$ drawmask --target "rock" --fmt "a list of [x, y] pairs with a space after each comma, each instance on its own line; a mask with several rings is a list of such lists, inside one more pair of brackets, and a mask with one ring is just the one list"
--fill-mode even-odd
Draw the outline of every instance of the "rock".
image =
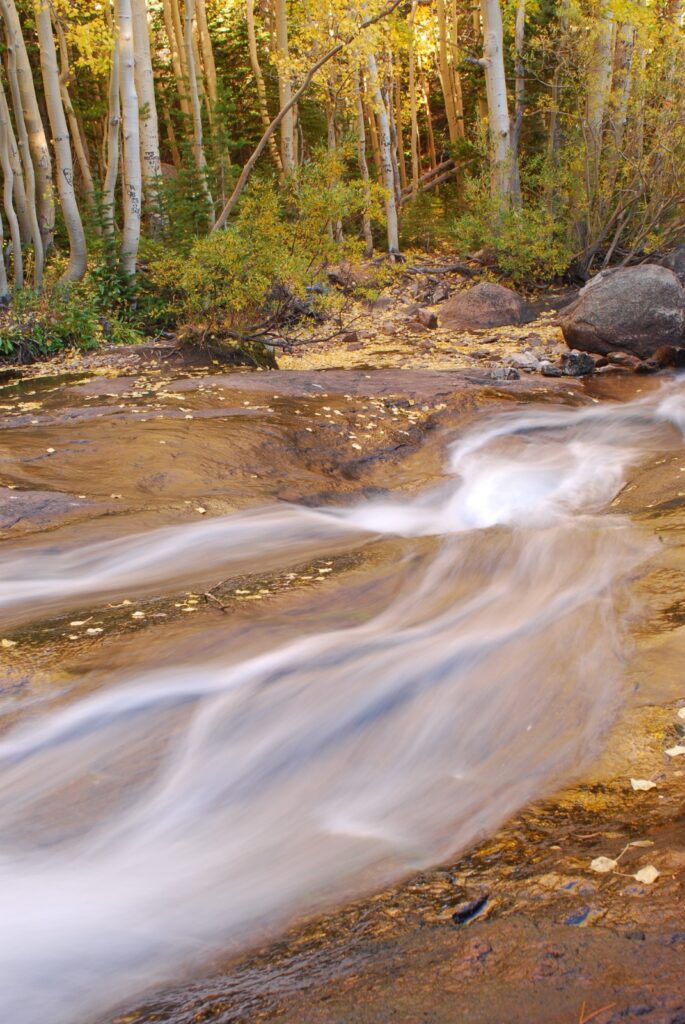
[[438, 325], [438, 318], [434, 311], [422, 308], [419, 308], [416, 313], [415, 316], [416, 321], [424, 327], [430, 329], [435, 329]]
[[386, 334], [384, 335], [392, 336], [396, 334], [396, 328], [395, 324], [390, 321], [385, 321], [381, 322], [380, 329], [381, 333]]
[[430, 292], [430, 304], [435, 304], [446, 301], [450, 294], [450, 290], [449, 285], [445, 282], [441, 282]]
[[508, 357], [507, 361], [509, 365], [526, 372], [534, 372], [540, 368], [540, 362], [532, 352], [527, 351], [522, 353], [518, 353]]
[[520, 374], [517, 369], [510, 367], [497, 367], [491, 373], [491, 378], [495, 380], [516, 380], [520, 379]]
[[664, 345], [681, 346], [685, 337], [685, 292], [675, 274], [669, 269], [656, 265], [644, 265], [601, 273], [582, 289], [577, 300], [563, 311], [558, 318], [567, 345], [571, 348], [606, 355], [617, 350], [626, 350], [643, 360], [649, 358], [655, 350]]
[[685, 287], [685, 245], [681, 245], [659, 261], [659, 265], [668, 269], [674, 273], [680, 281], [682, 286]]
[[535, 315], [531, 306], [515, 292], [497, 284], [484, 282], [454, 295], [443, 304], [440, 318], [442, 326], [458, 331], [524, 324], [534, 319]]
[[355, 343], [359, 341], [359, 333], [353, 330], [348, 332], [343, 335], [341, 339], [342, 343], [346, 344]]
[[562, 369], [549, 361], [543, 361], [540, 366], [540, 370], [543, 376], [556, 378], [563, 375]]
[[396, 305], [396, 300], [391, 296], [388, 295], [384, 296], [380, 296], [370, 303], [370, 308], [375, 311], [384, 311], [391, 308]]
[[578, 377], [589, 376], [595, 371], [595, 364], [592, 356], [585, 352], [573, 351], [564, 357], [563, 368], [563, 373], [569, 376]]
[[468, 922], [480, 914], [485, 908], [488, 901], [488, 895], [484, 894], [476, 898], [457, 905], [452, 913], [452, 919], [455, 924], [463, 924]]

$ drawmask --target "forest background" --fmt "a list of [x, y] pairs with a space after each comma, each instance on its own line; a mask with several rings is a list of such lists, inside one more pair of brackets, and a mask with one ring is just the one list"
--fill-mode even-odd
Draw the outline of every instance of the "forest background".
[[90, 347], [172, 330], [191, 337], [228, 339], [243, 350], [291, 315], [325, 316], [338, 297], [329, 288], [329, 268], [376, 257], [388, 276], [406, 248], [478, 251], [487, 263], [521, 286], [563, 278], [582, 281], [603, 267], [648, 259], [682, 241], [685, 225], [685, 41], [683, 4], [674, 0], [450, 0], [1, 0], [0, 169], [2, 175], [0, 352], [5, 359], [32, 360], [71, 345]]

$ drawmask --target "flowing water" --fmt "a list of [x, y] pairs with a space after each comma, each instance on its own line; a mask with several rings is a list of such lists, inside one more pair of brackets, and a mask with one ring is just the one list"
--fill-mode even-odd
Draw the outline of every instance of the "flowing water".
[[[446, 858], [494, 829], [524, 803], [546, 791], [597, 750], [625, 695], [625, 627], [634, 612], [626, 584], [655, 549], [654, 537], [622, 515], [606, 513], [634, 468], [664, 452], [680, 453], [685, 429], [685, 387], [674, 384], [629, 403], [569, 408], [523, 404], [440, 436], [444, 475], [418, 489], [316, 505], [279, 502], [174, 524], [170, 506], [156, 508], [157, 530], [141, 511], [4, 544], [0, 566], [2, 634], [33, 637], [46, 624], [61, 635], [85, 623], [83, 609], [113, 609], [151, 607], [172, 609], [173, 597], [192, 585], [198, 594], [226, 579], [296, 577], [327, 584], [298, 602], [235, 625], [223, 605], [169, 630], [96, 656], [67, 687], [43, 668], [40, 696], [31, 691], [0, 739], [0, 880], [3, 896], [0, 1010], [14, 1024], [73, 1024], [90, 1019], [228, 948], [235, 950], [284, 928], [297, 915], [328, 907]], [[207, 419], [201, 457], [220, 468], [224, 415]], [[120, 465], [111, 462], [109, 486], [140, 488], [122, 447]], [[45, 448], [45, 433], [36, 433], [16, 460], [14, 480]], [[181, 476], [160, 478], [147, 492], [172, 488], [175, 502], [188, 502]], [[288, 458], [282, 437], [270, 427], [269, 447], [253, 458]], [[237, 495], [252, 464], [243, 451]], [[83, 463], [68, 470], [85, 490]], [[197, 611], [195, 596], [181, 610]]]

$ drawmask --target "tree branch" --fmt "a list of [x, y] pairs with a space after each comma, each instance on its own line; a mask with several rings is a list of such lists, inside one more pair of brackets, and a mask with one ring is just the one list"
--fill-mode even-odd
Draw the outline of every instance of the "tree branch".
[[224, 226], [244, 189], [258, 160], [278, 126], [286, 115], [297, 103], [309, 86], [318, 71], [365, 30], [391, 14], [404, 0], [391, 0], [379, 13], [362, 21], [354, 33], [341, 40], [321, 57], [308, 71], [301, 85], [293, 95], [288, 103], [283, 106], [264, 133], [257, 146], [244, 166], [233, 191], [223, 209], [212, 230], [216, 231]]

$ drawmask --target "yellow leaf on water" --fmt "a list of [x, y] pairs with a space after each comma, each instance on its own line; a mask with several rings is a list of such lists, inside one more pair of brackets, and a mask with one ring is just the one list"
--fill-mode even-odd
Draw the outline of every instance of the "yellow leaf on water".
[[604, 856], [601, 856], [591, 860], [590, 869], [598, 873], [606, 873], [614, 870], [617, 866], [617, 861]]
[[639, 882], [650, 885], [659, 877], [660, 873], [653, 865], [648, 865], [637, 872], [633, 877]]
[[650, 780], [644, 779], [639, 779], [631, 778], [630, 780], [633, 791], [648, 791], [656, 788], [656, 783]]

